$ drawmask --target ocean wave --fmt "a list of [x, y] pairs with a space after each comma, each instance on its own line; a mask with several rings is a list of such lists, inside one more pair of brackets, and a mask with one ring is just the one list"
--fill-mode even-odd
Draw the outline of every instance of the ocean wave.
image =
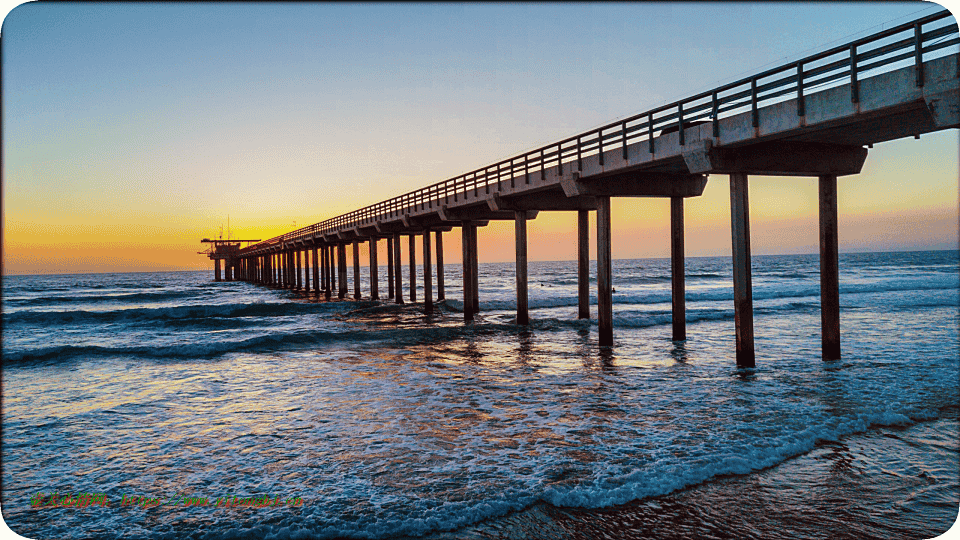
[[342, 310], [349, 306], [356, 307], [356, 303], [336, 302], [308, 303], [296, 302], [277, 302], [273, 303], [242, 303], [211, 305], [192, 305], [156, 308], [137, 308], [102, 311], [75, 310], [67, 311], [20, 311], [3, 314], [4, 324], [28, 323], [49, 326], [84, 323], [105, 323], [196, 319], [216, 317], [222, 318], [241, 317], [273, 317], [294, 316]]
[[214, 339], [186, 344], [126, 346], [114, 347], [95, 345], [62, 345], [23, 350], [3, 350], [3, 361], [20, 364], [57, 359], [98, 358], [125, 356], [171, 360], [213, 358], [232, 353], [270, 353], [295, 351], [340, 344], [351, 346], [358, 344], [387, 341], [393, 346], [401, 347], [452, 339], [462, 335], [471, 335], [493, 329], [492, 324], [474, 324], [469, 326], [441, 327], [427, 327], [379, 328], [374, 331], [363, 329], [348, 329], [337, 331], [305, 330], [274, 331], [269, 333], [237, 340]]
[[194, 298], [198, 296], [196, 290], [174, 290], [172, 291], [144, 292], [136, 293], [75, 295], [53, 295], [37, 297], [5, 299], [11, 306], [44, 306], [60, 304], [93, 303], [99, 304], [108, 303], [115, 303], [154, 302], [187, 298]]
[[[927, 291], [957, 289], [960, 283], [957, 276], [939, 276], [920, 279], [902, 280], [891, 280], [874, 283], [855, 283], [841, 284], [840, 291], [841, 296], [846, 295], [892, 292]], [[788, 286], [766, 285], [754, 285], [752, 296], [754, 300], [770, 300], [811, 297], [820, 298], [819, 282], [792, 284]], [[664, 289], [638, 293], [613, 293], [613, 303], [617, 305], [669, 303], [672, 299], [672, 291]], [[731, 287], [720, 287], [703, 290], [687, 290], [685, 296], [687, 302], [733, 301], [733, 291]], [[575, 290], [570, 290], [570, 294], [556, 297], [540, 296], [531, 296], [528, 301], [530, 308], [570, 307], [579, 305]], [[482, 311], [516, 310], [516, 300], [484, 300], [481, 293], [480, 306]], [[589, 301], [593, 306], [597, 303], [596, 295], [592, 294]]]

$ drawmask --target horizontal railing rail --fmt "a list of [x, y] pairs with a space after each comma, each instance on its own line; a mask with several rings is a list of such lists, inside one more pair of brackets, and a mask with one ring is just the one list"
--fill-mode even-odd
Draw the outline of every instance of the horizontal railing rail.
[[946, 21], [950, 13], [944, 10], [761, 72], [692, 96], [627, 117], [428, 186], [261, 242], [241, 250], [241, 254], [261, 251], [321, 235], [369, 225], [376, 220], [394, 218], [437, 207], [448, 198], [457, 202], [468, 193], [485, 194], [501, 190], [505, 181], [515, 188], [518, 180], [528, 184], [534, 174], [545, 176], [547, 169], [559, 166], [561, 172], [567, 165], [582, 170], [583, 157], [598, 154], [602, 166], [604, 152], [619, 148], [627, 160], [629, 145], [648, 140], [647, 152], [654, 153], [654, 138], [665, 131], [678, 131], [681, 146], [685, 136], [684, 129], [696, 123], [711, 122], [713, 137], [719, 136], [719, 118], [750, 111], [754, 127], [759, 126], [758, 111], [761, 106], [797, 98], [797, 115], [805, 115], [805, 92], [850, 82], [852, 103], [859, 102], [859, 79], [862, 74], [884, 68], [895, 69], [900, 64], [916, 66], [916, 85], [924, 86], [923, 65], [924, 55], [960, 44], [957, 24]]

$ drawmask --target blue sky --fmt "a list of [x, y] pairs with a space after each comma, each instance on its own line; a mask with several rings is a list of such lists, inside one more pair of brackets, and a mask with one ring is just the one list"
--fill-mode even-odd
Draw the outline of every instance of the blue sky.
[[[30, 242], [62, 250], [64, 230], [116, 248], [127, 239], [171, 254], [216, 231], [229, 213], [235, 228], [255, 237], [267, 237], [421, 187], [510, 155], [685, 96], [918, 15], [941, 9], [930, 3], [437, 4], [82, 4], [21, 4], [3, 22], [3, 52], [5, 267], [16, 267], [10, 254]], [[956, 133], [933, 135], [925, 145], [889, 145], [895, 168], [918, 155], [943, 165], [936, 174], [956, 177]], [[956, 185], [947, 197], [940, 177], [935, 185], [913, 197], [955, 206]], [[567, 227], [564, 221], [538, 221], [548, 230]], [[620, 256], [659, 253], [630, 248]], [[622, 212], [639, 211], [625, 201]]]

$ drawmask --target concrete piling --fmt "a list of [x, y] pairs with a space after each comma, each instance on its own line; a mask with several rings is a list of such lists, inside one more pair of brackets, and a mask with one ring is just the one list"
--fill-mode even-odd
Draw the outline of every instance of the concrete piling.
[[838, 226], [837, 219], [837, 175], [824, 175], [819, 177], [819, 214], [820, 260], [821, 318], [822, 344], [822, 360], [837, 360], [841, 358], [840, 337], [839, 294]]
[[432, 268], [432, 262], [430, 228], [425, 228], [423, 235], [423, 266], [424, 292], [425, 312], [430, 313], [433, 311], [433, 294], [432, 287], [433, 283]]
[[730, 173], [732, 250], [736, 337], [736, 360], [738, 367], [755, 368], [754, 332], [753, 317], [750, 240], [749, 224], [748, 189], [748, 175], [744, 173]]
[[516, 322], [519, 325], [529, 325], [528, 294], [527, 259], [527, 236], [526, 211], [515, 211], [515, 244], [516, 260], [515, 265], [517, 309]]
[[400, 237], [400, 233], [394, 233], [393, 242], [394, 282], [395, 301], [398, 305], [404, 303], [402, 291], [402, 279], [401, 275], [402, 267], [401, 254]]
[[369, 259], [370, 277], [369, 277], [371, 293], [370, 294], [372, 300], [379, 300], [378, 284], [378, 263], [377, 259], [378, 255], [377, 250], [377, 238], [372, 236], [369, 238]]
[[672, 294], [672, 340], [681, 341], [686, 339], [685, 322], [685, 283], [684, 238], [684, 202], [682, 197], [671, 197], [671, 272]]
[[589, 304], [590, 300], [589, 295], [589, 210], [578, 210], [578, 217], [578, 318], [583, 319], [589, 319], [590, 315]]
[[435, 234], [436, 236], [436, 255], [437, 277], [437, 298], [439, 302], [445, 299], [444, 284], [444, 272], [443, 255], [442, 232], [441, 230], [437, 230]]
[[597, 224], [597, 273], [598, 295], [598, 320], [599, 346], [613, 346], [612, 287], [611, 221], [610, 196], [598, 197]]

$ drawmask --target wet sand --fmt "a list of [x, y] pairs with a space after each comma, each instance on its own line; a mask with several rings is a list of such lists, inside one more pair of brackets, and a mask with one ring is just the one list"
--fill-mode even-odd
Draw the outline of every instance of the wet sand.
[[[960, 427], [955, 410], [946, 413], [946, 417], [905, 427], [884, 427], [831, 442], [822, 442], [814, 450], [767, 469], [750, 474], [721, 477], [663, 496], [649, 498], [614, 507], [598, 509], [559, 508], [544, 502], [501, 518], [488, 520], [465, 529], [428, 536], [432, 540], [549, 538], [582, 539], [656, 538], [661, 539], [780, 539], [840, 539], [895, 538], [904, 540], [933, 538], [951, 529], [960, 508]], [[939, 458], [930, 460], [931, 452]]]

